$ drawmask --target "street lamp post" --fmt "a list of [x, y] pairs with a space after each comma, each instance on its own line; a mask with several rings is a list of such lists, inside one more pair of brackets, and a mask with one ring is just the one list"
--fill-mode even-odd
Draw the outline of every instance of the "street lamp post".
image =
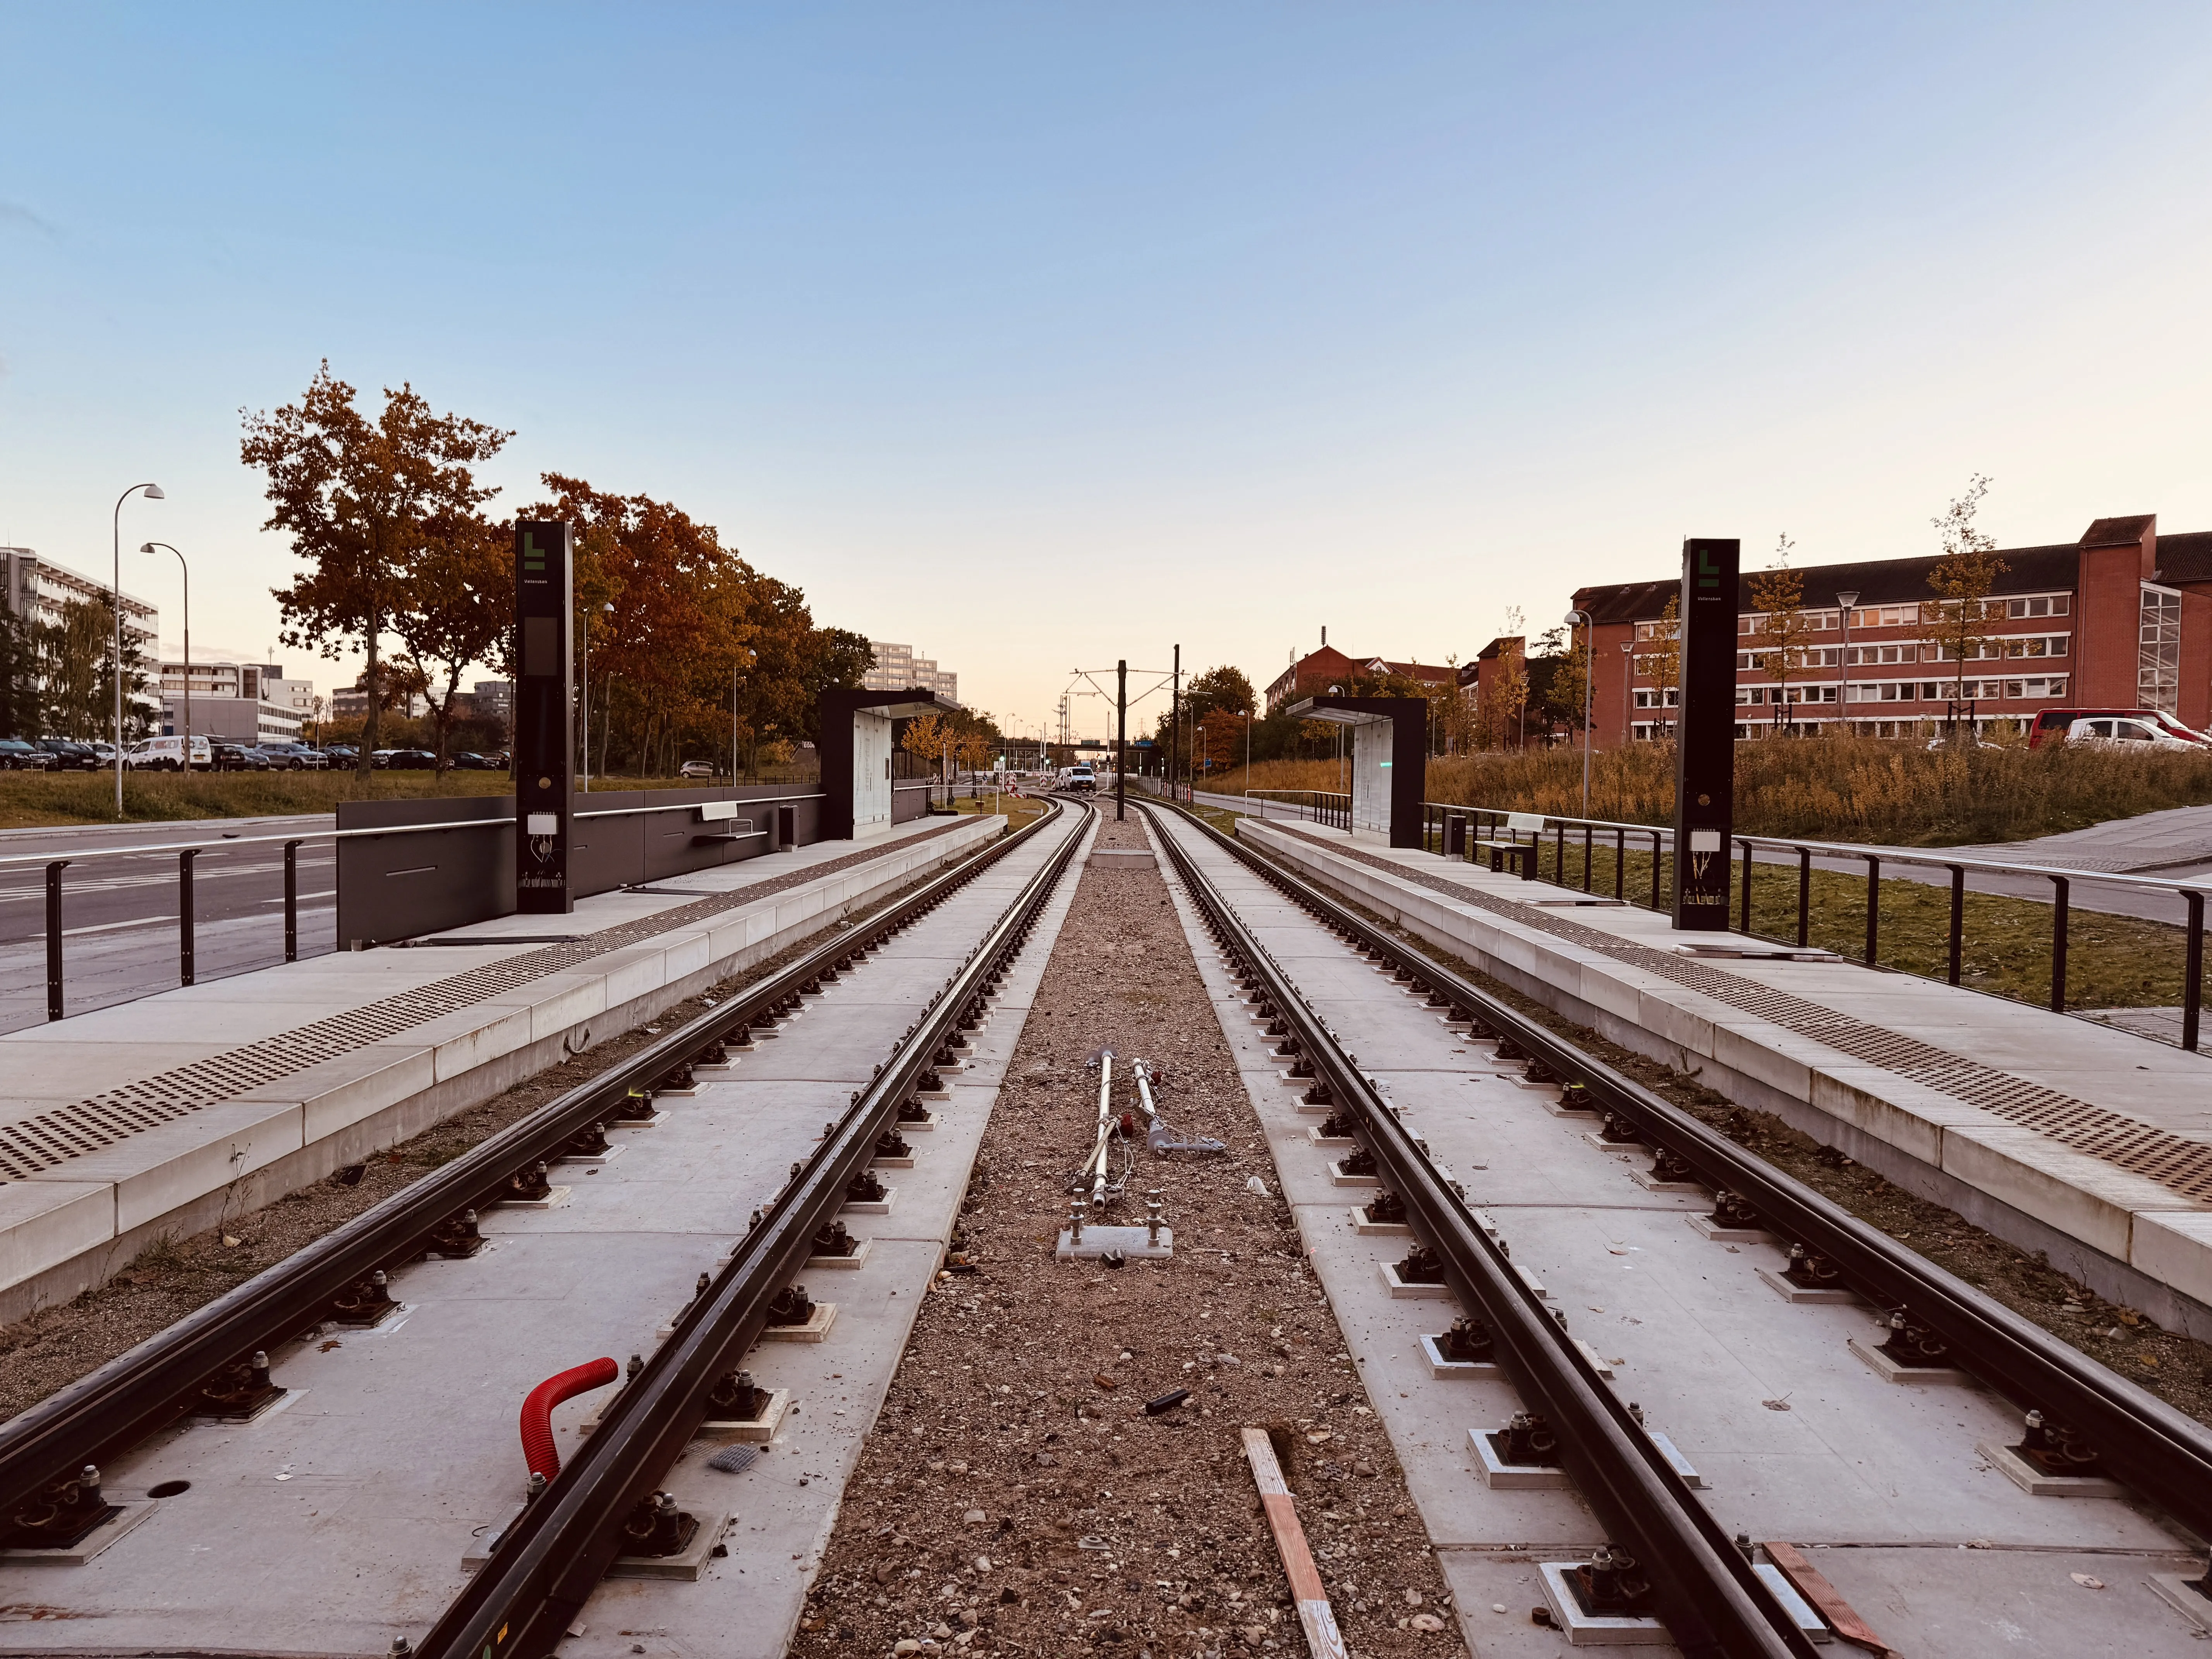
[[1838, 590], [1837, 596], [1840, 609], [1843, 639], [1840, 654], [1839, 697], [1843, 705], [1842, 717], [1846, 735], [1852, 732], [1849, 708], [1850, 683], [1849, 671], [1850, 665], [1850, 629], [1851, 611], [1860, 595], [1859, 590]]
[[1585, 705], [1583, 727], [1583, 816], [1586, 820], [1589, 815], [1591, 764], [1591, 720], [1594, 703], [1595, 661], [1594, 657], [1594, 623], [1589, 613], [1578, 609], [1567, 613], [1565, 621], [1571, 630], [1579, 625], [1583, 630], [1585, 695]]
[[142, 544], [140, 551], [150, 554], [158, 550], [169, 550], [179, 557], [183, 580], [183, 649], [184, 668], [183, 717], [183, 769], [188, 775], [191, 767], [191, 665], [189, 619], [189, 568], [180, 550], [166, 543], [149, 542]]
[[[581, 793], [589, 794], [591, 787], [589, 734], [588, 645], [588, 629], [590, 611], [587, 606], [580, 614], [580, 641], [581, 687], [580, 705], [580, 720], [583, 754], [581, 771]], [[614, 608], [611, 602], [601, 606], [604, 612], [611, 612]]]
[[150, 500], [165, 499], [164, 493], [156, 483], [135, 484], [118, 496], [112, 519], [112, 532], [113, 566], [112, 599], [114, 614], [114, 678], [115, 805], [118, 820], [124, 816], [123, 771], [124, 768], [123, 707], [124, 661], [119, 569], [119, 515], [121, 505], [133, 494], [142, 492]]

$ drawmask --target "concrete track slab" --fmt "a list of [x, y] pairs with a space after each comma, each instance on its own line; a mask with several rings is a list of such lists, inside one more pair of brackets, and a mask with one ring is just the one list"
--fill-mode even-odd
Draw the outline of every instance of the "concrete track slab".
[[1565, 917], [1526, 902], [1553, 890], [1425, 854], [1376, 848], [1305, 826], [1243, 821], [1238, 831], [1360, 902], [1568, 1014], [1846, 1151], [1896, 1182], [1951, 1206], [2024, 1249], [2048, 1250], [2055, 1264], [2170, 1327], [2212, 1336], [2212, 1308], [2195, 1291], [2212, 1273], [2160, 1233], [2155, 1270], [2136, 1260], [2135, 1233], [2160, 1215], [2212, 1212], [2212, 1061], [2080, 1019], [1843, 962], [1706, 963], [1680, 967], [1666, 917], [1631, 908], [1577, 910]]
[[[1575, 1334], [1617, 1365], [1613, 1386], [1678, 1446], [1706, 1483], [1701, 1499], [1726, 1526], [1762, 1538], [1884, 1546], [1822, 1551], [1820, 1565], [1868, 1559], [1845, 1593], [1877, 1628], [1909, 1652], [2009, 1653], [2033, 1617], [2041, 1652], [2105, 1651], [2118, 1607], [2083, 1591], [2067, 1574], [2083, 1561], [2124, 1561], [2139, 1581], [2155, 1563], [2183, 1559], [2184, 1539], [2131, 1500], [2033, 1499], [1978, 1455], [1977, 1441], [2017, 1438], [2016, 1413], [1978, 1388], [1903, 1390], [1877, 1378], [1844, 1345], [1873, 1328], [1865, 1308], [1789, 1305], [1756, 1281], [1785, 1260], [1776, 1247], [1710, 1242], [1683, 1224], [1705, 1201], [1647, 1194], [1628, 1177], [1647, 1160], [1589, 1146], [1586, 1121], [1554, 1116], [1538, 1094], [1480, 1073], [1453, 1074], [1479, 1055], [1385, 977], [1371, 974], [1315, 1001], [1344, 1038], [1384, 1080], [1437, 1160], [1461, 1170], [1472, 1200], [1499, 1224], [1519, 1265], [1538, 1273]], [[1482, 1484], [1466, 1431], [1500, 1426], [1521, 1402], [1507, 1382], [1434, 1376], [1418, 1340], [1449, 1322], [1451, 1304], [1391, 1300], [1376, 1269], [1406, 1249], [1407, 1240], [1358, 1237], [1287, 1091], [1273, 1089], [1256, 1032], [1194, 926], [1205, 975], [1357, 1368], [1390, 1433], [1455, 1596], [1462, 1632], [1480, 1654], [1556, 1653], [1560, 1638], [1528, 1624], [1540, 1559], [1578, 1559], [1600, 1539], [1596, 1522], [1575, 1492], [1490, 1489]], [[1267, 914], [1271, 890], [1194, 836], [1186, 842], [1231, 901]], [[2181, 1620], [2127, 1601], [2125, 1645], [2179, 1652]], [[1310, 941], [1297, 945], [1287, 922], [1269, 943], [1303, 986], [1308, 951], [1342, 948], [1308, 921]]]
[[[584, 900], [556, 932], [584, 935], [667, 913], [671, 931], [580, 959], [520, 963], [518, 979], [465, 979], [475, 969], [544, 951], [516, 942], [489, 949], [387, 949], [319, 958], [0, 1036], [0, 1062], [12, 1085], [0, 1109], [0, 1176], [77, 1181], [92, 1149], [177, 1200], [166, 1212], [122, 1200], [114, 1249], [88, 1255], [73, 1224], [21, 1217], [0, 1255], [15, 1270], [0, 1283], [0, 1320], [96, 1283], [166, 1229], [189, 1231], [213, 1224], [215, 1205], [256, 1206], [417, 1132], [594, 1039], [628, 1027], [817, 926], [818, 920], [900, 884], [996, 833], [998, 820], [928, 821], [867, 843], [817, 843], [725, 879], [732, 895], [769, 885], [756, 899], [716, 913], [683, 910], [702, 901], [678, 895], [619, 894]], [[288, 1156], [235, 1167], [236, 1139], [222, 1111], [233, 1108], [291, 1108], [301, 1137]], [[147, 1161], [165, 1147], [178, 1167], [163, 1175]], [[56, 1158], [57, 1142], [82, 1147], [78, 1157]], [[100, 1116], [112, 1096], [131, 1111]]]

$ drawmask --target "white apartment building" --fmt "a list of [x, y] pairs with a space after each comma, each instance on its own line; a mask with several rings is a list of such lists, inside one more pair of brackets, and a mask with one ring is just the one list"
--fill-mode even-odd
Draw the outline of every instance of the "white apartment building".
[[[112, 593], [108, 581], [91, 578], [23, 547], [0, 548], [5, 566], [0, 598], [8, 611], [27, 623], [52, 624], [61, 621], [64, 606], [70, 600], [104, 600]], [[119, 599], [125, 635], [149, 654], [158, 648], [159, 611], [156, 606], [125, 590]]]
[[863, 680], [863, 689], [879, 690], [921, 690], [933, 691], [947, 702], [957, 703], [956, 673], [940, 670], [934, 659], [917, 657], [912, 646], [871, 641], [872, 662]]

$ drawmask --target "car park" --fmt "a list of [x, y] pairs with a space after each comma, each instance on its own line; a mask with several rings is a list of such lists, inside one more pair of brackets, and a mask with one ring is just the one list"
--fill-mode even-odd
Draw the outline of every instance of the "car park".
[[46, 770], [52, 769], [54, 757], [44, 750], [20, 738], [0, 739], [0, 769], [18, 770]]

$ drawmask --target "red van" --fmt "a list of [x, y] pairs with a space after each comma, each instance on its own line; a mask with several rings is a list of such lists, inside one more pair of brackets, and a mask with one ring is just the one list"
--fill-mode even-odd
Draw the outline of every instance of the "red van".
[[2039, 711], [2029, 731], [2030, 748], [2039, 747], [2048, 736], [2063, 737], [2075, 720], [2085, 718], [2128, 718], [2145, 721], [2186, 742], [2212, 745], [2212, 738], [2184, 725], [2168, 713], [2141, 708], [2053, 708]]

